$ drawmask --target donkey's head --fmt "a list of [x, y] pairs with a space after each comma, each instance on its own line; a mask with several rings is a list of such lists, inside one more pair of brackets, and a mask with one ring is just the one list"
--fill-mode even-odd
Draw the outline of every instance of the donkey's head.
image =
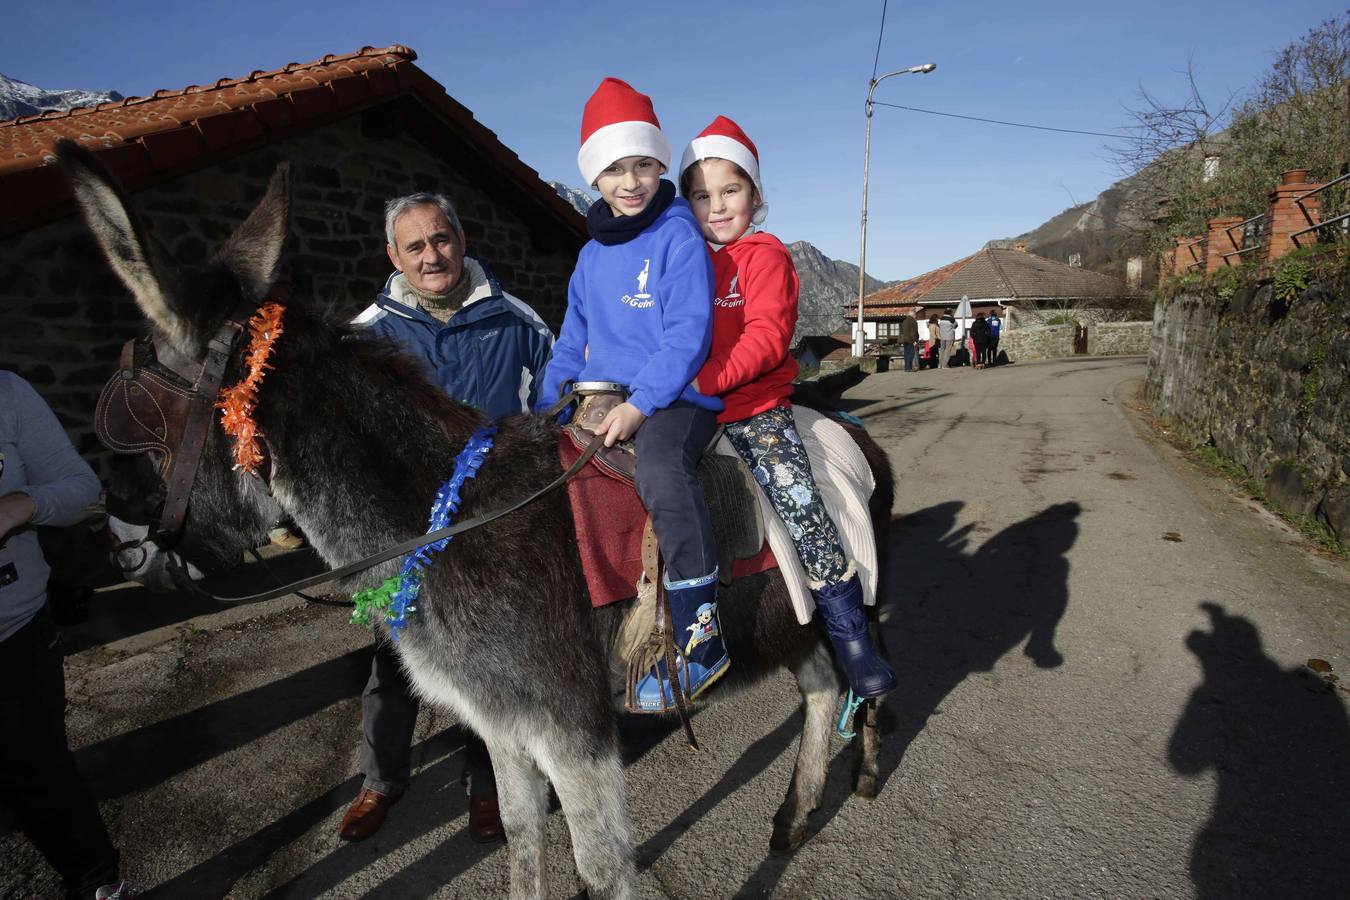
[[82, 213], [114, 271], [125, 284], [155, 331], [157, 344], [190, 360], [200, 359], [217, 327], [243, 302], [260, 303], [275, 286], [289, 222], [289, 167], [285, 162], [278, 166], [260, 203], [230, 237], [197, 271], [182, 274], [165, 263], [165, 255], [157, 251], [117, 181], [91, 153], [69, 140], [61, 140], [55, 149]]
[[[160, 381], [170, 393], [153, 399], [157, 412], [196, 382], [211, 341], [227, 320], [251, 313], [273, 291], [288, 230], [289, 172], [285, 162], [278, 167], [260, 203], [215, 254], [190, 271], [169, 263], [167, 254], [159, 252], [117, 181], [92, 154], [70, 141], [60, 141], [55, 148], [81, 212], [111, 266], [132, 295], [151, 326], [154, 362], [168, 371]], [[219, 430], [202, 422], [205, 433], [200, 465], [186, 475], [193, 494], [184, 543], [200, 548], [203, 555], [236, 559], [281, 513], [261, 484], [232, 472], [228, 453]], [[181, 459], [184, 433], [176, 433], [172, 414], [167, 428], [152, 429], [159, 437], [159, 480], [168, 484], [175, 455]], [[152, 466], [137, 465], [135, 482], [121, 485], [123, 494], [139, 494], [132, 502], [137, 507], [142, 496], [164, 496]], [[227, 371], [237, 372], [240, 347]], [[199, 401], [214, 404], [214, 394]], [[124, 453], [131, 447], [113, 447]]]

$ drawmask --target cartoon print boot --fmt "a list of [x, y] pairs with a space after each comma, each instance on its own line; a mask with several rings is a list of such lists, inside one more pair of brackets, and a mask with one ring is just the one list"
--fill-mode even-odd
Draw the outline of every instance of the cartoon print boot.
[[886, 694], [897, 686], [897, 678], [889, 664], [877, 653], [869, 635], [867, 617], [864, 611], [862, 589], [859, 579], [854, 575], [844, 581], [812, 592], [826, 632], [834, 647], [838, 664], [844, 672], [855, 695], [864, 698], [872, 698]]
[[[666, 582], [675, 647], [676, 666], [679, 671], [681, 687], [687, 700], [694, 700], [726, 672], [730, 663], [721, 634], [717, 611], [717, 572], [704, 577], [675, 583]], [[660, 712], [676, 708], [665, 659], [661, 660], [639, 680], [635, 690], [638, 709], [647, 712]]]

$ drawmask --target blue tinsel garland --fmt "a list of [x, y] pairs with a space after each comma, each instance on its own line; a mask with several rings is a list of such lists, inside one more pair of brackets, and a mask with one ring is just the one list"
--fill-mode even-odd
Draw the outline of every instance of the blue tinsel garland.
[[[420, 590], [423, 569], [430, 564], [433, 553], [441, 551], [452, 538], [448, 537], [422, 546], [405, 556], [399, 575], [386, 581], [380, 588], [359, 592], [353, 598], [356, 607], [351, 620], [364, 624], [369, 622], [371, 608], [385, 607], [384, 598], [389, 598], [384, 615], [392, 639], [397, 641], [401, 630], [407, 626], [408, 615], [417, 611], [415, 603]], [[495, 426], [488, 425], [478, 428], [455, 460], [453, 473], [437, 492], [430, 513], [427, 534], [450, 525], [452, 515], [458, 511], [461, 503], [460, 491], [465, 481], [475, 476], [493, 445], [492, 436], [498, 431]]]

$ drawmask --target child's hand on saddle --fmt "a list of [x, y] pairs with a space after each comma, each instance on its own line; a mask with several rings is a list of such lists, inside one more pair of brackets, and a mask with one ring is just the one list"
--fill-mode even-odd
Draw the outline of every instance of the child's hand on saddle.
[[596, 435], [605, 437], [605, 447], [611, 447], [617, 442], [631, 438], [645, 420], [646, 416], [636, 407], [627, 401], [611, 409], [595, 430]]

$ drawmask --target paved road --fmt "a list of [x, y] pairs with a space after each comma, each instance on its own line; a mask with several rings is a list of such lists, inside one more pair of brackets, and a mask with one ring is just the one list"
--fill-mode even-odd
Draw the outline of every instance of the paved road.
[[[706, 750], [693, 756], [670, 728], [636, 720], [624, 723], [644, 895], [656, 897], [1338, 896], [1350, 882], [1350, 738], [1345, 693], [1303, 668], [1311, 657], [1350, 673], [1350, 577], [1345, 566], [1307, 552], [1295, 534], [1223, 483], [1203, 474], [1147, 429], [1132, 406], [1143, 360], [1083, 358], [1002, 368], [874, 376], [848, 393], [848, 404], [886, 447], [900, 476], [891, 554], [904, 576], [895, 586], [887, 629], [903, 685], [884, 710], [883, 788], [872, 803], [849, 797], [849, 755], [841, 741], [812, 838], [790, 859], [766, 856], [771, 814], [785, 789], [796, 749], [795, 689], [786, 675], [702, 712], [695, 719]], [[357, 695], [368, 667], [368, 641], [335, 610], [296, 608], [292, 601], [176, 623], [174, 603], [129, 590], [100, 596], [94, 623], [73, 631], [71, 733], [126, 859], [127, 873], [153, 897], [481, 897], [504, 890], [505, 854], [467, 841], [459, 769], [460, 736], [447, 715], [425, 711], [418, 728], [418, 779], [383, 831], [366, 845], [342, 846], [333, 832], [356, 786]], [[51, 877], [20, 837], [0, 838], [0, 897], [49, 896]], [[550, 822], [552, 894], [577, 892], [563, 820]]]

